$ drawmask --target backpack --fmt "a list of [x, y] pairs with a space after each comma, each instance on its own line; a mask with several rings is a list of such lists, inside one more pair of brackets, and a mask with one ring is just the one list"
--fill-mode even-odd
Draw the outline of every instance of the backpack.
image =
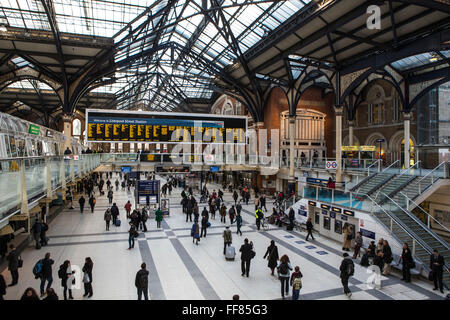
[[43, 261], [41, 260], [39, 260], [35, 265], [33, 269], [33, 273], [36, 279], [39, 277], [42, 272], [43, 266]]
[[64, 265], [62, 264], [59, 269], [58, 272], [58, 276], [61, 280], [62, 279], [65, 277], [66, 271]]
[[296, 290], [300, 290], [302, 287], [302, 281], [300, 277], [296, 277], [295, 279], [294, 277], [293, 284], [293, 289]]
[[346, 269], [347, 273], [349, 276], [353, 276], [354, 274], [354, 266], [353, 261], [349, 260], [347, 263]]
[[288, 264], [286, 263], [281, 263], [280, 268], [279, 266], [279, 270], [280, 274], [287, 274], [289, 269]]

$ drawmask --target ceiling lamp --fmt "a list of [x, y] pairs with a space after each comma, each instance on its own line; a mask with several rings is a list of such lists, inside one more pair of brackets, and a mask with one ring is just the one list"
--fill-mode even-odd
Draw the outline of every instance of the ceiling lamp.
[[7, 32], [8, 31], [5, 25], [4, 24], [0, 24], [0, 32]]
[[432, 53], [430, 58], [429, 61], [431, 62], [435, 62], [439, 60], [440, 56], [436, 53]]

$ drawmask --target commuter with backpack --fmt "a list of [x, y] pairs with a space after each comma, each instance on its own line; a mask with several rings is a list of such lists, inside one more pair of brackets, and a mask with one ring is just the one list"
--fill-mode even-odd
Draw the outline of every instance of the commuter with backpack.
[[342, 284], [344, 289], [344, 293], [350, 298], [352, 294], [348, 286], [349, 277], [354, 275], [354, 264], [351, 257], [350, 257], [348, 253], [345, 252], [343, 255], [344, 258], [340, 266], [340, 276]]
[[41, 297], [44, 296], [44, 289], [45, 283], [47, 280], [47, 286], [46, 290], [48, 290], [51, 286], [53, 281], [52, 272], [52, 265], [54, 264], [54, 260], [50, 259], [50, 253], [46, 253], [45, 258], [38, 261], [35, 265], [33, 269], [33, 273], [36, 279], [40, 278], [41, 281], [40, 286], [40, 291]]
[[292, 300], [298, 300], [299, 298], [299, 294], [302, 287], [302, 282], [301, 278], [303, 277], [302, 273], [300, 271], [299, 266], [297, 266], [293, 269], [295, 269], [291, 276], [290, 283], [292, 287], [293, 292], [292, 296]]
[[288, 257], [287, 255], [283, 255], [280, 259], [280, 261], [278, 264], [277, 269], [281, 285], [281, 293], [283, 300], [285, 296], [286, 295], [290, 294], [289, 293], [289, 287], [290, 271], [293, 270]]

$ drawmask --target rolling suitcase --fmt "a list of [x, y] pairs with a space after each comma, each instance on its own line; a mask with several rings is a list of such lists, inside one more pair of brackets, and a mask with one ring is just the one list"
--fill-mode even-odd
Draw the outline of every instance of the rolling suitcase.
[[227, 246], [226, 250], [225, 259], [228, 261], [234, 261], [235, 259], [235, 250], [234, 246], [230, 246], [232, 245], [228, 246]]
[[121, 224], [121, 220], [120, 219], [116, 219], [116, 223], [115, 224], [116, 226], [120, 226]]

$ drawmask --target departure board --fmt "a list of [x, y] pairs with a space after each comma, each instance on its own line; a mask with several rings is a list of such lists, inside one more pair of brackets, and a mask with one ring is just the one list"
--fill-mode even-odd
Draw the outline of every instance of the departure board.
[[245, 134], [247, 127], [247, 118], [244, 116], [230, 116], [206, 114], [198, 114], [194, 113], [190, 114], [134, 111], [108, 110], [89, 109], [86, 111], [87, 127], [87, 141], [92, 142], [135, 142], [158, 143], [203, 142], [230, 143], [245, 144]]

